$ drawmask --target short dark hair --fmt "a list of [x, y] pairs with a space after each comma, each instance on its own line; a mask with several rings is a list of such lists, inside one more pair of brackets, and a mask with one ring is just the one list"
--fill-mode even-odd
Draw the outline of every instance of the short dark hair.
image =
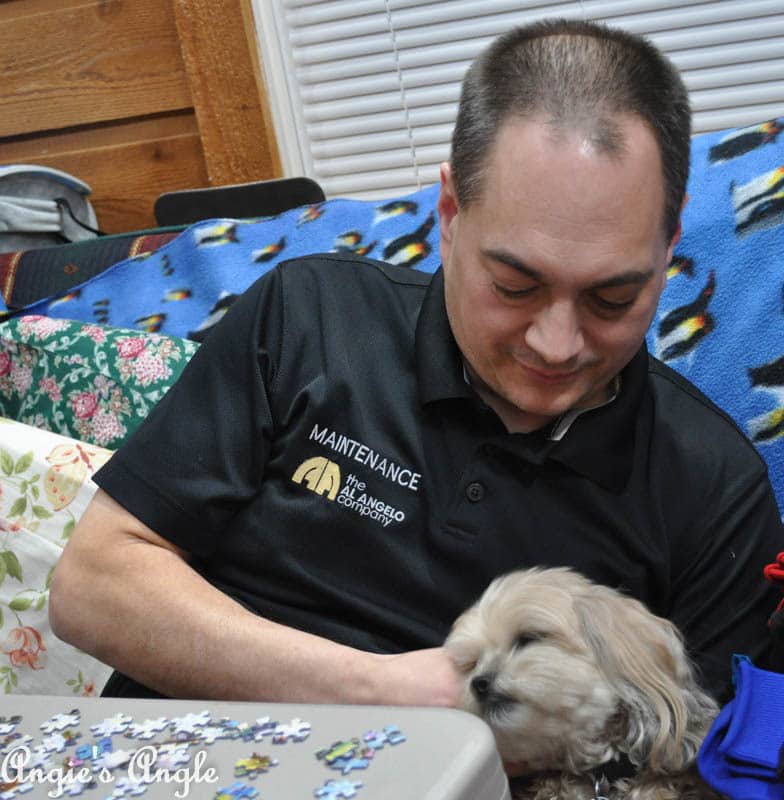
[[622, 144], [615, 114], [634, 113], [648, 124], [656, 139], [661, 157], [665, 194], [663, 225], [668, 241], [676, 232], [689, 172], [691, 121], [688, 92], [676, 68], [656, 47], [640, 36], [592, 22], [559, 19], [542, 21], [514, 29], [496, 39], [474, 60], [463, 81], [457, 119], [452, 138], [451, 161], [458, 204], [464, 207], [481, 197], [485, 162], [501, 125], [511, 116], [523, 118], [543, 115], [549, 124], [562, 129], [573, 127], [587, 133], [601, 150], [615, 154]]

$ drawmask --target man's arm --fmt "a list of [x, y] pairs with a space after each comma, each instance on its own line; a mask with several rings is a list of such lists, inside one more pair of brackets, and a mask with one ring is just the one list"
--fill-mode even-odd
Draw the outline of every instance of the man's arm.
[[170, 696], [300, 702], [454, 706], [458, 698], [458, 676], [441, 647], [397, 655], [381, 655], [363, 652], [256, 616], [211, 585], [189, 566], [186, 554], [143, 524], [100, 489], [83, 515], [55, 570], [50, 597], [50, 621], [56, 635], [148, 686]]
[[771, 638], [766, 623], [780, 598], [780, 592], [763, 578], [763, 569], [784, 546], [784, 531], [773, 491], [765, 474], [761, 473], [754, 479], [726, 481], [724, 496], [714, 502], [706, 502], [704, 518], [699, 528], [701, 548], [674, 580], [671, 618], [682, 630], [700, 668], [703, 685], [722, 703], [727, 702], [734, 692], [731, 682], [733, 652], [747, 655], [760, 667], [766, 667]]

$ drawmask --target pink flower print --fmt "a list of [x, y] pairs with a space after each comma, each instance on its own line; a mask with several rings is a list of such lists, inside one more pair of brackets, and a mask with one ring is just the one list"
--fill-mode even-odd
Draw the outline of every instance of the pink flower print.
[[80, 392], [71, 396], [71, 404], [76, 418], [81, 419], [86, 419], [92, 417], [96, 410], [98, 405], [97, 397], [94, 393], [88, 392]]
[[91, 421], [91, 438], [94, 443], [100, 446], [106, 445], [117, 439], [122, 439], [125, 435], [127, 430], [120, 422], [116, 415], [101, 409], [94, 416]]
[[11, 370], [12, 362], [10, 354], [6, 350], [0, 351], [0, 376], [8, 375]]
[[160, 355], [151, 353], [147, 351], [138, 358], [134, 363], [134, 373], [140, 385], [147, 386], [154, 382], [168, 378], [171, 374], [171, 370], [163, 360]]
[[53, 377], [48, 376], [43, 378], [39, 382], [39, 389], [49, 397], [54, 402], [59, 402], [62, 398], [61, 391]]
[[123, 338], [117, 340], [117, 347], [119, 355], [123, 358], [128, 359], [136, 358], [146, 347], [146, 341], [141, 338]]
[[20, 395], [25, 394], [30, 388], [32, 384], [32, 368], [28, 365], [17, 365], [11, 369], [10, 377], [16, 391]]
[[60, 331], [68, 327], [70, 323], [66, 320], [60, 320], [48, 317], [37, 315], [31, 315], [22, 318], [20, 326], [26, 334], [34, 334], [40, 338], [44, 338]]
[[9, 655], [11, 664], [15, 667], [28, 666], [35, 670], [43, 669], [46, 659], [46, 647], [40, 634], [36, 629], [30, 626], [23, 626], [11, 630], [1, 649], [4, 654]]
[[106, 340], [106, 331], [101, 327], [94, 325], [82, 325], [81, 332], [93, 340], [97, 344], [103, 344]]

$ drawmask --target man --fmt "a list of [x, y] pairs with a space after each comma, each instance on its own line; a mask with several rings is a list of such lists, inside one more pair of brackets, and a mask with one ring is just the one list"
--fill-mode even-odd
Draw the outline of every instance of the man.
[[439, 214], [443, 268], [433, 276], [343, 255], [316, 256], [278, 266], [238, 299], [140, 430], [95, 477], [101, 489], [83, 516], [55, 572], [50, 607], [55, 633], [117, 668], [111, 692], [266, 700], [450, 706], [457, 702], [458, 678], [440, 645], [455, 618], [498, 573], [536, 564], [572, 566], [597, 581], [622, 588], [680, 626], [712, 692], [726, 700], [733, 651], [759, 658], [767, 646], [766, 620], [778, 597], [762, 578], [762, 567], [782, 546], [781, 523], [762, 459], [728, 419], [683, 379], [647, 355], [644, 344], [678, 235], [690, 154], [687, 94], [674, 68], [643, 40], [587, 23], [553, 21], [510, 32], [481, 55], [465, 78], [450, 164], [442, 166]]

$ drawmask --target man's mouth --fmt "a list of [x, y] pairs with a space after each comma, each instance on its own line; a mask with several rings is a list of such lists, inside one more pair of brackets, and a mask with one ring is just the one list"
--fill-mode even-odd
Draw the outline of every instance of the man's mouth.
[[541, 382], [551, 384], [557, 384], [569, 382], [578, 374], [579, 368], [564, 370], [550, 370], [532, 366], [524, 362], [519, 362], [524, 369], [533, 375], [535, 379]]

